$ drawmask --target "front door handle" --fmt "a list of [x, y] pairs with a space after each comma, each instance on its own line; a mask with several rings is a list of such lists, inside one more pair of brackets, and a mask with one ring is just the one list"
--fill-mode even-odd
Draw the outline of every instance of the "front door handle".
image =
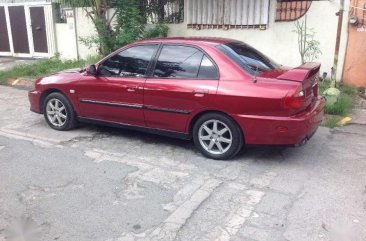
[[130, 92], [135, 92], [137, 90], [143, 90], [144, 89], [143, 86], [127, 86], [127, 91]]
[[135, 92], [137, 88], [137, 86], [130, 86], [132, 87], [127, 87], [127, 91], [130, 92]]

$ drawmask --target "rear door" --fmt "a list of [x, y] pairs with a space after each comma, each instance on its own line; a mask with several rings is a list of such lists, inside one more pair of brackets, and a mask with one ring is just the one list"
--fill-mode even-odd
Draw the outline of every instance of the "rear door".
[[151, 128], [181, 132], [186, 132], [188, 121], [194, 114], [210, 105], [217, 91], [219, 77], [217, 68], [213, 61], [200, 49], [196, 47], [188, 45], [172, 45], [163, 45], [161, 49], [153, 70], [149, 78], [147, 78], [144, 89], [144, 103], [145, 107], [144, 112], [146, 125]]

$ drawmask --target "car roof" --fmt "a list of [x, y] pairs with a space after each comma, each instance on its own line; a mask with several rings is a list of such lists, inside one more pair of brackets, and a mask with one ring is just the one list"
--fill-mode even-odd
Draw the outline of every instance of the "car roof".
[[137, 42], [140, 43], [154, 43], [158, 42], [167, 43], [186, 44], [199, 44], [214, 45], [227, 44], [225, 43], [235, 42], [236, 40], [225, 38], [204, 37], [171, 37], [169, 38], [158, 38], [143, 40]]

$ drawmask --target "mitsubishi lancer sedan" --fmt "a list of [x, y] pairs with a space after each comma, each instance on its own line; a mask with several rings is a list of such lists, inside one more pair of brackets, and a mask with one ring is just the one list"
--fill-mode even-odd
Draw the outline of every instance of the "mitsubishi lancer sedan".
[[242, 42], [229, 39], [203, 38], [166, 38], [139, 41], [125, 46], [109, 55], [94, 65], [89, 66], [82, 70], [71, 70], [44, 77], [36, 81], [34, 89], [29, 94], [31, 110], [44, 115], [46, 121], [51, 128], [61, 131], [69, 130], [75, 127], [78, 122], [86, 122], [133, 129], [194, 141], [195, 145], [206, 157], [223, 160], [232, 158], [246, 145], [256, 144], [265, 145], [302, 145], [314, 134], [322, 120], [325, 101], [318, 93], [318, 79], [320, 64], [308, 63], [294, 69], [286, 68], [277, 64], [257, 50]]

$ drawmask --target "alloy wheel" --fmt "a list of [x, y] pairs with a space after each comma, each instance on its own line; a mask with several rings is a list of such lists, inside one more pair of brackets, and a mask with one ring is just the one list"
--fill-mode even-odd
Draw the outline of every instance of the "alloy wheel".
[[58, 99], [54, 98], [51, 98], [47, 103], [46, 109], [47, 113], [47, 117], [50, 123], [55, 126], [58, 127], [65, 125], [68, 116], [67, 113], [65, 105]]
[[204, 122], [199, 129], [198, 134], [199, 141], [202, 147], [208, 152], [215, 155], [223, 154], [227, 152], [230, 148], [232, 144], [233, 140], [233, 136], [230, 129], [226, 124], [221, 121], [217, 120], [209, 120]]

